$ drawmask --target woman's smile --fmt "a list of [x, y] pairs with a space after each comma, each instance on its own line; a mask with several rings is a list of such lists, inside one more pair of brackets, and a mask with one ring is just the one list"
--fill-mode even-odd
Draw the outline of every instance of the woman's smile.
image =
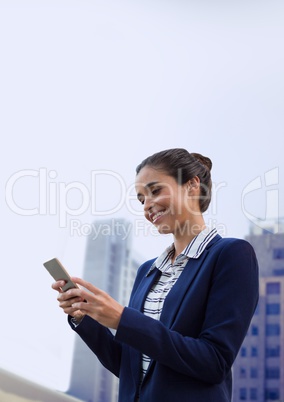
[[167, 208], [166, 210], [162, 210], [157, 212], [150, 212], [149, 215], [149, 220], [154, 224], [161, 220], [162, 217], [170, 211]]

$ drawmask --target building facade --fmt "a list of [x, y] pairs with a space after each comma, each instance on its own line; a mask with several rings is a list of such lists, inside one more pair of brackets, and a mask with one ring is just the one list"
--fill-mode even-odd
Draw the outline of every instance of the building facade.
[[260, 276], [259, 280], [260, 286], [260, 296], [258, 305], [246, 337], [233, 367], [234, 388], [233, 389], [233, 402], [246, 401], [273, 401], [284, 402], [284, 233], [283, 229], [274, 234], [272, 226], [263, 229], [257, 228], [251, 231], [250, 235], [246, 239], [251, 243], [255, 250], [259, 264]]
[[[137, 270], [141, 262], [138, 257], [133, 255], [131, 248], [131, 223], [123, 219], [100, 220], [94, 223], [92, 233], [88, 236], [85, 255], [83, 278], [106, 292], [123, 305], [127, 305]], [[95, 356], [77, 335], [75, 341], [70, 386], [67, 393], [79, 398], [86, 402], [112, 402], [117, 401], [118, 389], [118, 380], [114, 375], [104, 368]]]

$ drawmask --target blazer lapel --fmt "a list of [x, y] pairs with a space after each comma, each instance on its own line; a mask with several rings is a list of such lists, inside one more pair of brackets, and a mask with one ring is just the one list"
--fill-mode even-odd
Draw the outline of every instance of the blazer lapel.
[[200, 257], [197, 259], [190, 258], [176, 283], [172, 288], [166, 298], [164, 304], [163, 310], [161, 314], [160, 321], [164, 323], [169, 328], [172, 324], [177, 314], [181, 304], [186, 294], [189, 290], [191, 284], [194, 280], [207, 255], [208, 251], [209, 250], [205, 249]]
[[135, 292], [132, 296], [129, 306], [134, 308], [142, 312], [143, 310], [145, 300], [155, 280], [157, 280], [161, 273], [157, 268], [154, 268], [154, 269], [144, 276], [137, 288]]
[[[199, 258], [196, 259], [190, 258], [179, 278], [166, 297], [160, 319], [169, 329], [174, 321], [181, 305], [186, 294], [189, 290], [191, 285], [202, 266], [205, 259], [211, 246], [222, 237], [220, 235], [216, 235], [210, 242]], [[142, 385], [143, 386], [148, 378], [152, 369], [154, 365], [154, 361], [152, 360], [149, 365], [148, 369], [145, 375]], [[158, 277], [158, 273], [156, 273], [156, 278]], [[147, 290], [151, 288], [149, 286]], [[143, 305], [145, 300], [143, 299]], [[147, 295], [147, 291], [145, 296]]]
[[[205, 258], [208, 252], [206, 248], [198, 259], [189, 259], [189, 260], [179, 278], [175, 284], [170, 291], [165, 300], [163, 309], [161, 314], [160, 321], [164, 323], [169, 329], [173, 323], [181, 305], [186, 294], [189, 290], [190, 286], [197, 274], [200, 269]], [[149, 365], [148, 369], [143, 380], [142, 385], [143, 386], [148, 378], [155, 362], [152, 360]]]
[[199, 258], [195, 259], [194, 258], [190, 258], [179, 278], [166, 297], [160, 319], [167, 327], [170, 327], [174, 321], [175, 318], [186, 294], [189, 290], [191, 285], [199, 271], [211, 247], [216, 242], [222, 238], [218, 233], [209, 243]]

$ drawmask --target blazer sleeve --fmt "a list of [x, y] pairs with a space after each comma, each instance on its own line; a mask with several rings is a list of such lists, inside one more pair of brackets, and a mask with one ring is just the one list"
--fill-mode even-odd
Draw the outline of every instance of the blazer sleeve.
[[89, 316], [85, 316], [81, 322], [78, 326], [74, 326], [71, 321], [71, 317], [68, 315], [68, 321], [71, 327], [81, 338], [86, 344], [96, 355], [100, 361], [103, 365], [105, 367], [115, 375], [118, 377], [119, 375], [121, 356], [121, 344], [114, 339], [114, 335], [109, 329], [103, 326]]
[[[124, 309], [115, 338], [147, 355], [154, 360], [170, 368], [175, 371], [202, 381], [210, 383], [220, 383], [225, 379], [233, 363], [246, 334], [258, 300], [258, 266], [255, 254], [251, 245], [243, 240], [233, 239], [233, 241], [225, 242], [221, 250], [204, 269], [208, 270], [210, 279], [207, 291], [203, 323], [197, 337], [186, 336], [171, 328], [166, 327], [163, 323], [146, 316], [140, 311], [128, 307]], [[187, 320], [186, 305], [180, 320]], [[201, 279], [199, 286], [204, 286]]]
[[[79, 325], [75, 326], [72, 322], [72, 317], [68, 315], [68, 321], [70, 326], [81, 338], [86, 344], [96, 355], [105, 368], [106, 368], [118, 377], [119, 377], [122, 351], [122, 344], [116, 340], [114, 334], [107, 328], [103, 326], [89, 316], [85, 316]], [[141, 270], [143, 273], [143, 269], [149, 269], [152, 263], [155, 259], [148, 261], [141, 265], [138, 271], [137, 276], [132, 292], [134, 291], [141, 277]]]

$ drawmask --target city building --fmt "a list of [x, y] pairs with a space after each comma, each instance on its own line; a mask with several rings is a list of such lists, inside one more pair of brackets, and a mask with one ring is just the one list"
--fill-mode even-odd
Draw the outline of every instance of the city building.
[[257, 226], [252, 226], [250, 233], [246, 238], [254, 248], [258, 259], [260, 275], [260, 296], [258, 306], [243, 344], [233, 367], [234, 389], [233, 402], [246, 401], [256, 401], [260, 402], [269, 401], [284, 401], [284, 278], [284, 234], [283, 221], [280, 225], [272, 222], [261, 228]]
[[[131, 245], [131, 238], [132, 224], [124, 219], [111, 219], [107, 220], [99, 220], [93, 224], [93, 228], [92, 233], [88, 236], [85, 255], [83, 278], [103, 290], [109, 294], [123, 305], [127, 305], [137, 270], [142, 261], [138, 256], [133, 253]], [[117, 401], [118, 391], [118, 382], [117, 378], [103, 367], [96, 357], [88, 348], [80, 338], [76, 336], [75, 341], [73, 361], [71, 373], [71, 379], [68, 394], [75, 396], [86, 402], [112, 402]]]

